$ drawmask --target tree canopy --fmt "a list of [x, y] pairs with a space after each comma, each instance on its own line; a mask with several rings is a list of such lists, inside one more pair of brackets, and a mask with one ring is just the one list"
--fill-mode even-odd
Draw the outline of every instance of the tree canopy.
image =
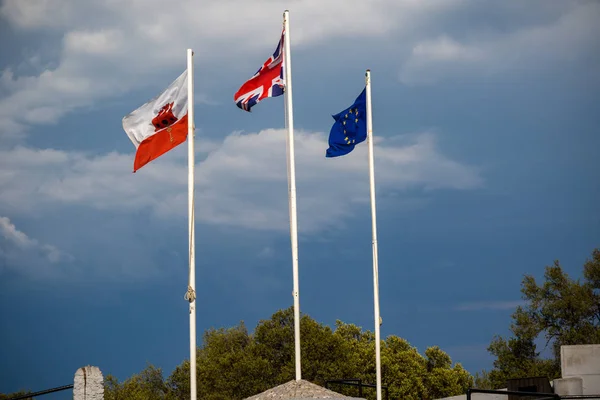
[[[557, 260], [552, 266], [546, 266], [543, 283], [538, 284], [532, 275], [524, 275], [521, 291], [525, 305], [517, 307], [512, 316], [511, 332], [512, 336], [507, 339], [496, 335], [487, 350], [496, 357], [493, 370], [486, 374], [478, 376], [478, 384], [482, 386], [488, 385], [496, 388], [503, 387], [507, 379], [524, 377], [543, 376], [553, 379], [560, 376], [560, 347], [564, 345], [587, 344], [600, 344], [600, 249], [595, 249], [583, 267], [583, 279], [574, 280], [565, 272]], [[544, 348], [550, 347], [552, 355], [548, 358], [543, 358], [535, 343], [541, 341], [545, 343]]]
[[[197, 351], [197, 386], [199, 398], [211, 400], [242, 399], [295, 379], [294, 361], [293, 308], [277, 311], [270, 319], [259, 322], [253, 334], [249, 334], [243, 322], [234, 327], [207, 330], [204, 334], [202, 346]], [[301, 321], [302, 378], [325, 387], [326, 380], [341, 379], [360, 379], [366, 383], [375, 383], [375, 345], [374, 334], [355, 325], [336, 321], [335, 330], [316, 321], [304, 314]], [[382, 374], [382, 383], [388, 387], [390, 398], [415, 399], [432, 399], [464, 393], [473, 383], [472, 376], [459, 364], [453, 364], [449, 356], [438, 347], [429, 347], [423, 356], [405, 340], [395, 336], [390, 336], [381, 342]], [[189, 399], [189, 362], [186, 360], [176, 368], [168, 378], [164, 379], [161, 370], [150, 365], [143, 371], [119, 384], [113, 376], [107, 376], [105, 399], [110, 400], [139, 399]], [[357, 396], [357, 389], [342, 386], [331, 387], [331, 389], [344, 394]], [[363, 389], [363, 397], [375, 398], [375, 390]]]
[[[28, 394], [32, 392], [29, 391], [22, 390], [17, 392], [6, 394], [0, 393], [0, 400], [12, 399], [13, 398], [23, 396]], [[32, 400], [35, 398], [31, 397], [29, 397], [27, 398], [22, 400]]]
[[[494, 369], [476, 374], [474, 379], [459, 363], [453, 364], [449, 356], [437, 346], [427, 348], [422, 355], [404, 339], [391, 335], [381, 341], [382, 383], [388, 387], [390, 399], [433, 399], [461, 394], [471, 387], [488, 388], [504, 388], [507, 379], [537, 376], [558, 377], [560, 373], [560, 346], [576, 344], [600, 344], [600, 250], [596, 248], [584, 265], [581, 279], [570, 278], [558, 261], [546, 268], [543, 281], [538, 283], [532, 275], [524, 275], [521, 290], [524, 303], [512, 313], [511, 337], [495, 336], [487, 350], [495, 356]], [[197, 385], [199, 398], [211, 400], [243, 399], [294, 379], [294, 353], [293, 308], [275, 312], [270, 319], [259, 321], [253, 333], [249, 333], [244, 323], [228, 328], [211, 329], [205, 332], [197, 356]], [[355, 325], [337, 321], [333, 329], [303, 314], [301, 321], [302, 378], [322, 386], [329, 380], [342, 379], [359, 379], [366, 383], [375, 383], [375, 338], [373, 333]], [[105, 380], [105, 400], [189, 400], [189, 360], [184, 360], [166, 379], [161, 369], [149, 365], [142, 371], [121, 382], [109, 374]], [[336, 386], [333, 390], [349, 396], [358, 396], [355, 388]], [[363, 395], [369, 399], [375, 398], [375, 390], [364, 389]], [[551, 356], [547, 358], [540, 356], [543, 349], [550, 349]], [[12, 397], [22, 393], [0, 394], [0, 399]], [[539, 342], [545, 343], [541, 352], [538, 348]]]

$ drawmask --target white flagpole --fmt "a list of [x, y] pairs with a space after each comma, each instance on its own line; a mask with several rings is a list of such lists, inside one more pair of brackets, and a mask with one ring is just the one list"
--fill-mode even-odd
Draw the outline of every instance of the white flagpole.
[[192, 49], [187, 49], [188, 99], [188, 134], [187, 138], [188, 144], [188, 209], [189, 223], [188, 227], [189, 235], [189, 280], [188, 289], [185, 297], [189, 304], [190, 342], [190, 400], [197, 400], [196, 363], [196, 308], [195, 277], [195, 229], [194, 198], [194, 168], [195, 164], [194, 157], [194, 101], [193, 58], [193, 53]]
[[372, 226], [372, 242], [373, 264], [374, 307], [375, 331], [376, 367], [376, 382], [377, 400], [382, 400], [381, 377], [380, 331], [380, 326], [381, 322], [379, 306], [378, 264], [378, 252], [377, 241], [376, 218], [375, 183], [374, 170], [373, 137], [371, 98], [371, 87], [370, 70], [368, 69], [365, 76], [366, 84], [366, 113], [367, 131], [370, 191]]
[[298, 259], [297, 214], [296, 207], [295, 159], [294, 152], [294, 136], [293, 117], [292, 94], [291, 63], [289, 18], [289, 11], [287, 10], [283, 13], [285, 34], [284, 43], [284, 59], [283, 59], [285, 75], [285, 111], [287, 134], [287, 149], [289, 204], [290, 228], [293, 270], [294, 323], [295, 343], [295, 363], [296, 381], [301, 380], [300, 327], [299, 292]]

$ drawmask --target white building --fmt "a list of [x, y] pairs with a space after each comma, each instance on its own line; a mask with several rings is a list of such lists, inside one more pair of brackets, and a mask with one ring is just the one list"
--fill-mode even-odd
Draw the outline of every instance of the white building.
[[553, 380], [555, 393], [563, 395], [600, 395], [600, 345], [573, 345], [571, 346], [561, 346], [561, 379]]

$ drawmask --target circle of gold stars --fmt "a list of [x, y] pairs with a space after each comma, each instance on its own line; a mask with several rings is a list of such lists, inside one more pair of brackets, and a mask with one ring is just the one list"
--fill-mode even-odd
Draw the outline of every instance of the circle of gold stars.
[[[355, 123], [358, 123], [358, 112], [359, 114], [358, 108], [354, 109], [350, 108], [348, 113], [344, 116], [345, 120], [341, 123], [346, 126], [346, 120], [348, 119], [349, 115], [355, 114]], [[346, 143], [349, 144], [355, 143], [357, 141], [354, 139], [350, 139], [347, 135], [345, 138]], [[343, 130], [344, 134], [348, 134], [347, 133], [346, 129]]]

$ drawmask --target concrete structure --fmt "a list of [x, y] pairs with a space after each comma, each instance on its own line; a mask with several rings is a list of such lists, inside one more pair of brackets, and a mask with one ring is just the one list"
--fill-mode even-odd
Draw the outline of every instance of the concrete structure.
[[583, 390], [582, 379], [579, 377], [573, 377], [569, 378], [565, 378], [559, 379], [554, 380], [554, 393], [558, 394], [562, 396], [571, 395], [583, 395]]
[[600, 395], [600, 345], [579, 345], [561, 346], [561, 379], [554, 380], [555, 388], [557, 389], [570, 391], [564, 394]]
[[103, 376], [99, 368], [94, 366], [85, 366], [77, 370], [74, 377], [73, 394], [73, 400], [103, 400], [104, 396], [104, 387]]
[[339, 400], [358, 399], [360, 398], [348, 397], [343, 395], [301, 379], [300, 381], [293, 380], [253, 396], [247, 398], [246, 400], [260, 400], [283, 399], [292, 399], [296, 400], [309, 399], [326, 399]]

